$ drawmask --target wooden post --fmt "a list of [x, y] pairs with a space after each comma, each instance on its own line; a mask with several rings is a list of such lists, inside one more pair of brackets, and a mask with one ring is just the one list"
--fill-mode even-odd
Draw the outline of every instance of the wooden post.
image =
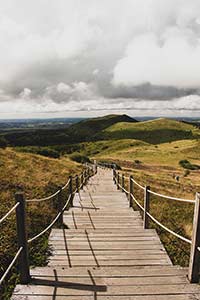
[[113, 169], [113, 180], [115, 184], [116, 182], [116, 171], [114, 167]]
[[76, 175], [76, 187], [78, 193], [79, 191], [79, 177], [80, 176]]
[[190, 256], [189, 267], [189, 272], [188, 277], [191, 283], [198, 283], [199, 281], [200, 258], [200, 253], [198, 249], [199, 246], [200, 248], [200, 193], [197, 193], [196, 195], [196, 199], [194, 211], [193, 224], [193, 229], [192, 240]]
[[122, 192], [124, 192], [123, 188], [125, 187], [124, 180], [124, 174], [122, 174], [122, 185], [121, 183], [122, 188]]
[[150, 188], [149, 186], [145, 186], [144, 195], [144, 221], [143, 219], [144, 225], [144, 229], [148, 229], [149, 227], [149, 218], [147, 214], [149, 212], [150, 204], [150, 193], [147, 191], [151, 189]]
[[118, 171], [117, 176], [117, 188], [119, 191], [119, 186], [120, 176]]
[[133, 188], [133, 180], [132, 182], [133, 177], [131, 174], [129, 177], [129, 207], [132, 207], [132, 202]]
[[69, 189], [70, 201], [69, 201], [72, 208], [73, 206], [73, 180], [72, 176], [69, 176], [69, 181], [70, 179], [69, 184]]
[[25, 203], [26, 205], [25, 199], [23, 193], [19, 192], [15, 194], [15, 199], [16, 203], [19, 202], [19, 204], [16, 209], [16, 213], [17, 233], [18, 246], [19, 248], [23, 248], [20, 254], [19, 258], [19, 262], [20, 282], [21, 284], [25, 284], [29, 283], [31, 278], [30, 275], [29, 265], [28, 250], [26, 226], [26, 208]]
[[81, 190], [83, 188], [84, 178], [84, 173], [82, 173], [81, 176]]
[[[59, 187], [59, 192], [57, 196], [59, 197], [57, 199], [58, 201], [57, 205], [58, 211], [59, 214], [61, 212], [63, 207], [62, 194], [62, 187]], [[58, 221], [57, 220], [59, 226], [62, 227], [63, 223], [63, 213], [62, 213], [59, 218]]]

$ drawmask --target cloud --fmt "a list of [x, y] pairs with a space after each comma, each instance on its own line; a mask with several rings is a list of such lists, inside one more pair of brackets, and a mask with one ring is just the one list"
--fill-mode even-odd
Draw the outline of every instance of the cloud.
[[120, 0], [67, 0], [51, 1], [45, 0], [31, 1], [21, 0], [20, 7], [17, 0], [8, 0], [1, 3], [0, 18], [0, 69], [3, 70], [0, 74], [0, 107], [0, 113], [7, 110], [8, 104], [12, 104], [12, 110], [26, 109], [26, 113], [65, 110], [72, 111], [78, 109], [88, 110], [107, 109], [113, 110], [125, 107], [153, 109], [157, 102], [164, 108], [168, 107], [169, 111], [173, 108], [185, 106], [199, 108], [198, 103], [200, 92], [200, 13], [200, 0], [126, 0], [126, 4], [122, 5]]
[[119, 60], [114, 70], [114, 75], [113, 82], [115, 85], [138, 86], [149, 82], [151, 85], [173, 87], [182, 89], [185, 88], [198, 88], [200, 85], [200, 79], [199, 75], [200, 67], [200, 60], [198, 59], [200, 55], [200, 42], [199, 38], [193, 40], [193, 34], [185, 32], [185, 34], [176, 28], [170, 28], [160, 39], [153, 33], [145, 34], [135, 38], [127, 47], [125, 57]]

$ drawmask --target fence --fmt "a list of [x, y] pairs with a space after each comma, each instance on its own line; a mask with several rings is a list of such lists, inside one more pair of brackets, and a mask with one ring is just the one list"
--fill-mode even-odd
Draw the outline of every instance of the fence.
[[[191, 283], [195, 283], [199, 282], [200, 253], [200, 194], [196, 192], [196, 198], [192, 200], [173, 197], [157, 193], [151, 190], [149, 186], [143, 186], [134, 180], [133, 176], [125, 177], [124, 174], [121, 174], [114, 169], [113, 170], [113, 179], [116, 185], [118, 190], [122, 189], [122, 192], [125, 192], [128, 198], [129, 202], [129, 206], [132, 207], [134, 201], [136, 205], [140, 208], [143, 213], [143, 223], [144, 229], [149, 229], [149, 219], [155, 223], [160, 227], [166, 231], [182, 241], [191, 245], [190, 257], [189, 266], [188, 277]], [[165, 199], [170, 200], [193, 204], [194, 208], [193, 227], [192, 240], [187, 239], [189, 238], [184, 237], [165, 226], [161, 223], [154, 217], [150, 214], [149, 210], [150, 206], [151, 194]], [[135, 185], [143, 191], [144, 197], [144, 206], [141, 205], [134, 195], [134, 187]], [[125, 179], [128, 180], [128, 190], [125, 189]], [[107, 165], [104, 167], [108, 167]]]
[[[80, 175], [70, 176], [66, 184], [53, 194], [47, 197], [38, 199], [32, 199], [26, 200], [23, 193], [16, 193], [15, 198], [16, 203], [0, 220], [1, 225], [9, 216], [15, 212], [16, 214], [17, 239], [18, 243], [18, 249], [14, 257], [8, 267], [5, 271], [0, 279], [0, 286], [8, 275], [11, 270], [17, 261], [18, 260], [19, 267], [20, 283], [25, 284], [30, 283], [30, 269], [29, 264], [28, 245], [37, 239], [52, 228], [55, 223], [63, 224], [63, 214], [66, 209], [73, 205], [73, 198], [76, 192], [78, 192], [87, 182], [89, 178], [95, 174], [97, 170], [95, 166], [89, 165]], [[27, 240], [26, 223], [26, 207], [27, 203], [36, 202], [41, 202], [55, 199], [57, 197], [58, 208], [58, 213], [52, 222], [42, 231], [38, 234], [31, 238]], [[64, 190], [68, 191], [68, 196], [66, 201], [64, 205], [62, 205], [62, 195]]]

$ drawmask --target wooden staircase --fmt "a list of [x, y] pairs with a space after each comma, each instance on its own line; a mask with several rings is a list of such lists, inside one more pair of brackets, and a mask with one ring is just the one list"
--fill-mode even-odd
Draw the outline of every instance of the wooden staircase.
[[138, 300], [191, 300], [200, 299], [200, 287], [196, 284], [190, 284], [186, 276], [187, 270], [177, 266], [173, 266], [155, 230], [149, 229], [143, 229], [143, 222], [138, 211], [134, 211], [130, 207], [125, 193], [118, 191], [113, 183], [111, 170], [99, 169], [97, 173], [80, 192], [75, 195], [72, 208], [64, 213], [64, 223], [68, 229], [53, 229], [49, 238], [49, 244], [52, 249], [52, 255], [49, 259], [48, 267], [31, 269], [32, 280], [30, 285], [17, 285], [11, 300], [93, 300], [97, 299], [106, 300], [127, 300], [131, 299]]

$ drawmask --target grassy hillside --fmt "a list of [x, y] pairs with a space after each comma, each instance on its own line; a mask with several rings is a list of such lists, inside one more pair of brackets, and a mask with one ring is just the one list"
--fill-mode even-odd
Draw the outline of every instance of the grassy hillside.
[[137, 122], [136, 120], [126, 115], [118, 115], [112, 114], [114, 115], [108, 115], [103, 117], [93, 118], [85, 120], [73, 125], [69, 128], [69, 132], [75, 136], [77, 136], [79, 140], [91, 140], [95, 139], [96, 134], [109, 127], [116, 123], [121, 122], [133, 123]]
[[84, 141], [95, 140], [95, 136], [104, 129], [118, 122], [137, 122], [136, 120], [126, 115], [107, 115], [107, 116], [96, 118], [87, 119], [79, 122], [65, 129], [61, 128], [61, 129], [56, 128], [54, 129], [39, 129], [29, 130], [31, 129], [16, 130], [5, 132], [4, 131], [0, 132], [0, 147], [1, 145], [1, 139], [9, 145], [12, 146], [43, 146], [62, 145], [75, 143]]
[[144, 141], [150, 143], [155, 144], [173, 141], [187, 139], [192, 139], [200, 137], [200, 131], [192, 125], [177, 121], [168, 119], [161, 118], [163, 119], [158, 119], [149, 121], [134, 123], [121, 122], [113, 125], [105, 129], [99, 136], [100, 139], [136, 139]]
[[[15, 204], [14, 195], [16, 191], [24, 191], [26, 198], [30, 198], [46, 196], [54, 192], [67, 181], [69, 174], [75, 174], [81, 171], [81, 166], [65, 158], [59, 159], [52, 159], [43, 157], [38, 155], [23, 153], [18, 153], [13, 150], [9, 149], [4, 150], [0, 149], [0, 218]], [[38, 233], [47, 226], [56, 214], [56, 205], [55, 201], [50, 200], [37, 204], [27, 204], [28, 220], [28, 225], [27, 229], [29, 238]], [[0, 262], [1, 260], [0, 274], [5, 270], [17, 250], [16, 239], [15, 214], [11, 214], [13, 215], [1, 225], [0, 252]], [[47, 244], [47, 236], [44, 236], [30, 246], [30, 258], [31, 264], [37, 265], [46, 264]], [[11, 290], [16, 279], [15, 274], [8, 280], [9, 286], [5, 283], [4, 290], [4, 295], [2, 299], [6, 300], [9, 294], [7, 289]]]
[[[105, 141], [105, 146], [111, 146], [103, 150], [103, 142], [101, 142], [102, 151], [94, 155], [97, 160], [104, 161], [115, 162], [123, 168], [122, 172], [128, 175], [132, 174], [136, 180], [144, 186], [149, 184], [152, 190], [163, 194], [191, 199], [195, 199], [195, 193], [200, 191], [200, 184], [199, 180], [200, 174], [200, 170], [186, 170], [179, 164], [180, 160], [187, 160], [194, 164], [200, 166], [200, 158], [199, 154], [200, 140], [182, 140], [154, 145], [134, 140], [124, 140], [126, 146], [123, 148], [119, 146], [121, 141], [113, 141], [113, 146], [111, 141]], [[192, 204], [180, 203], [151, 196], [151, 214], [165, 225], [176, 232], [191, 239], [193, 212], [194, 208]], [[166, 248], [174, 264], [179, 264], [185, 267], [188, 263], [190, 250], [189, 246], [157, 227], [156, 227]], [[134, 191], [136, 197], [143, 205], [143, 192], [135, 186]], [[175, 176], [179, 176], [179, 181], [176, 181]], [[92, 146], [90, 144], [88, 151]], [[152, 223], [151, 226], [155, 227]], [[130, 146], [135, 144], [135, 146]]]

